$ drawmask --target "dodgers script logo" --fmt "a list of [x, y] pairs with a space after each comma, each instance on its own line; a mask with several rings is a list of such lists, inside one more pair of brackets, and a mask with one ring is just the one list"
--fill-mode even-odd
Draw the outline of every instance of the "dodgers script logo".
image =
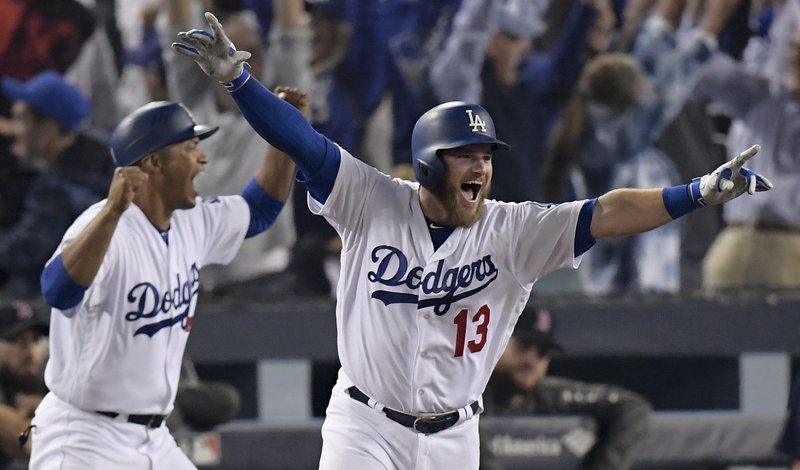
[[440, 316], [445, 314], [453, 303], [482, 291], [497, 278], [498, 270], [491, 260], [491, 255], [487, 255], [466, 265], [454, 267], [444, 270], [444, 259], [438, 262], [436, 270], [428, 273], [423, 277], [424, 268], [420, 266], [409, 268], [408, 259], [400, 249], [387, 245], [379, 245], [372, 250], [371, 259], [377, 266], [375, 270], [369, 272], [367, 277], [370, 282], [391, 287], [405, 286], [407, 289], [415, 291], [420, 288], [424, 294], [445, 294], [440, 297], [419, 300], [417, 294], [385, 290], [375, 290], [370, 297], [380, 300], [386, 305], [397, 303], [406, 303], [417, 304], [419, 309], [433, 306], [436, 314]]
[[191, 327], [191, 318], [189, 314], [192, 299], [198, 294], [199, 284], [199, 270], [194, 262], [190, 268], [190, 272], [183, 281], [180, 274], [176, 274], [175, 284], [165, 292], [160, 292], [156, 286], [149, 282], [143, 282], [135, 285], [129, 292], [127, 296], [128, 302], [135, 305], [135, 310], [130, 311], [125, 314], [125, 320], [132, 322], [144, 318], [153, 318], [160, 314], [167, 314], [174, 310], [184, 309], [179, 313], [171, 317], [141, 326], [134, 332], [134, 336], [142, 334], [152, 337], [160, 330], [180, 323], [182, 329], [188, 332]]

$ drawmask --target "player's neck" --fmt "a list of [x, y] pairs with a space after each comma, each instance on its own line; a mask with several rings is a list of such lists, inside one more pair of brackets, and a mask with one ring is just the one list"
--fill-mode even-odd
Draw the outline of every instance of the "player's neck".
[[156, 191], [143, 191], [136, 194], [133, 201], [142, 211], [153, 225], [162, 230], [167, 230], [170, 225], [170, 221], [173, 210], [167, 207], [162, 198], [161, 199]]

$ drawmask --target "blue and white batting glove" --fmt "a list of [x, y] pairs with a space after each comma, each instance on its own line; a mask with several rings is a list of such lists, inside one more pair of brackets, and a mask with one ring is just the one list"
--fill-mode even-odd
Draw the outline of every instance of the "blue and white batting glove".
[[223, 30], [222, 26], [212, 13], [206, 12], [205, 17], [213, 33], [198, 29], [178, 33], [178, 42], [172, 43], [173, 49], [177, 52], [193, 59], [206, 74], [224, 84], [228, 84], [243, 75], [245, 61], [252, 56], [248, 51], [237, 51], [232, 43]]
[[760, 150], [760, 145], [754, 145], [740, 154], [732, 160], [719, 167], [713, 172], [693, 181], [691, 185], [692, 195], [700, 205], [715, 205], [724, 203], [737, 197], [746, 192], [751, 195], [756, 193], [770, 190], [774, 185], [766, 178], [742, 166]]

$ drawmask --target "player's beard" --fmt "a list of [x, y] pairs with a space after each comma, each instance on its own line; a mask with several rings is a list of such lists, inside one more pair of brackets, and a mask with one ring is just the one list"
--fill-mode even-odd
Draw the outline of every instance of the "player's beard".
[[460, 188], [444, 184], [440, 184], [431, 191], [443, 205], [447, 215], [445, 220], [440, 222], [445, 225], [463, 227], [468, 227], [472, 225], [480, 219], [483, 209], [483, 203], [485, 199], [485, 195], [488, 194], [492, 185], [488, 183], [482, 187], [476, 199], [477, 204], [474, 210], [465, 208], [459, 204], [462, 198]]

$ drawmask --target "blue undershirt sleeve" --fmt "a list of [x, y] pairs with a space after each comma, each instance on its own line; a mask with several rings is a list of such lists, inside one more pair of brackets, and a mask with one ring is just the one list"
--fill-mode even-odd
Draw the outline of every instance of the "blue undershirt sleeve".
[[597, 200], [596, 198], [585, 202], [580, 211], [576, 227], [574, 246], [574, 256], [577, 257], [585, 253], [594, 245], [596, 241], [591, 234], [591, 224], [593, 215], [593, 211]]
[[272, 93], [245, 70], [242, 75], [230, 83], [225, 85], [245, 118], [257, 133], [273, 146], [289, 155], [296, 162], [301, 174], [300, 179], [308, 182], [309, 191], [318, 201], [325, 203], [333, 188], [341, 157], [339, 147], [323, 135], [317, 132], [297, 109]]
[[82, 299], [87, 288], [76, 283], [68, 274], [63, 264], [62, 256], [60, 254], [44, 267], [40, 280], [42, 294], [47, 304], [61, 310], [67, 310], [77, 305]]
[[253, 177], [248, 183], [242, 191], [241, 194], [247, 203], [250, 209], [250, 223], [244, 238], [250, 238], [264, 231], [274, 223], [285, 203], [275, 199], [264, 190]]

